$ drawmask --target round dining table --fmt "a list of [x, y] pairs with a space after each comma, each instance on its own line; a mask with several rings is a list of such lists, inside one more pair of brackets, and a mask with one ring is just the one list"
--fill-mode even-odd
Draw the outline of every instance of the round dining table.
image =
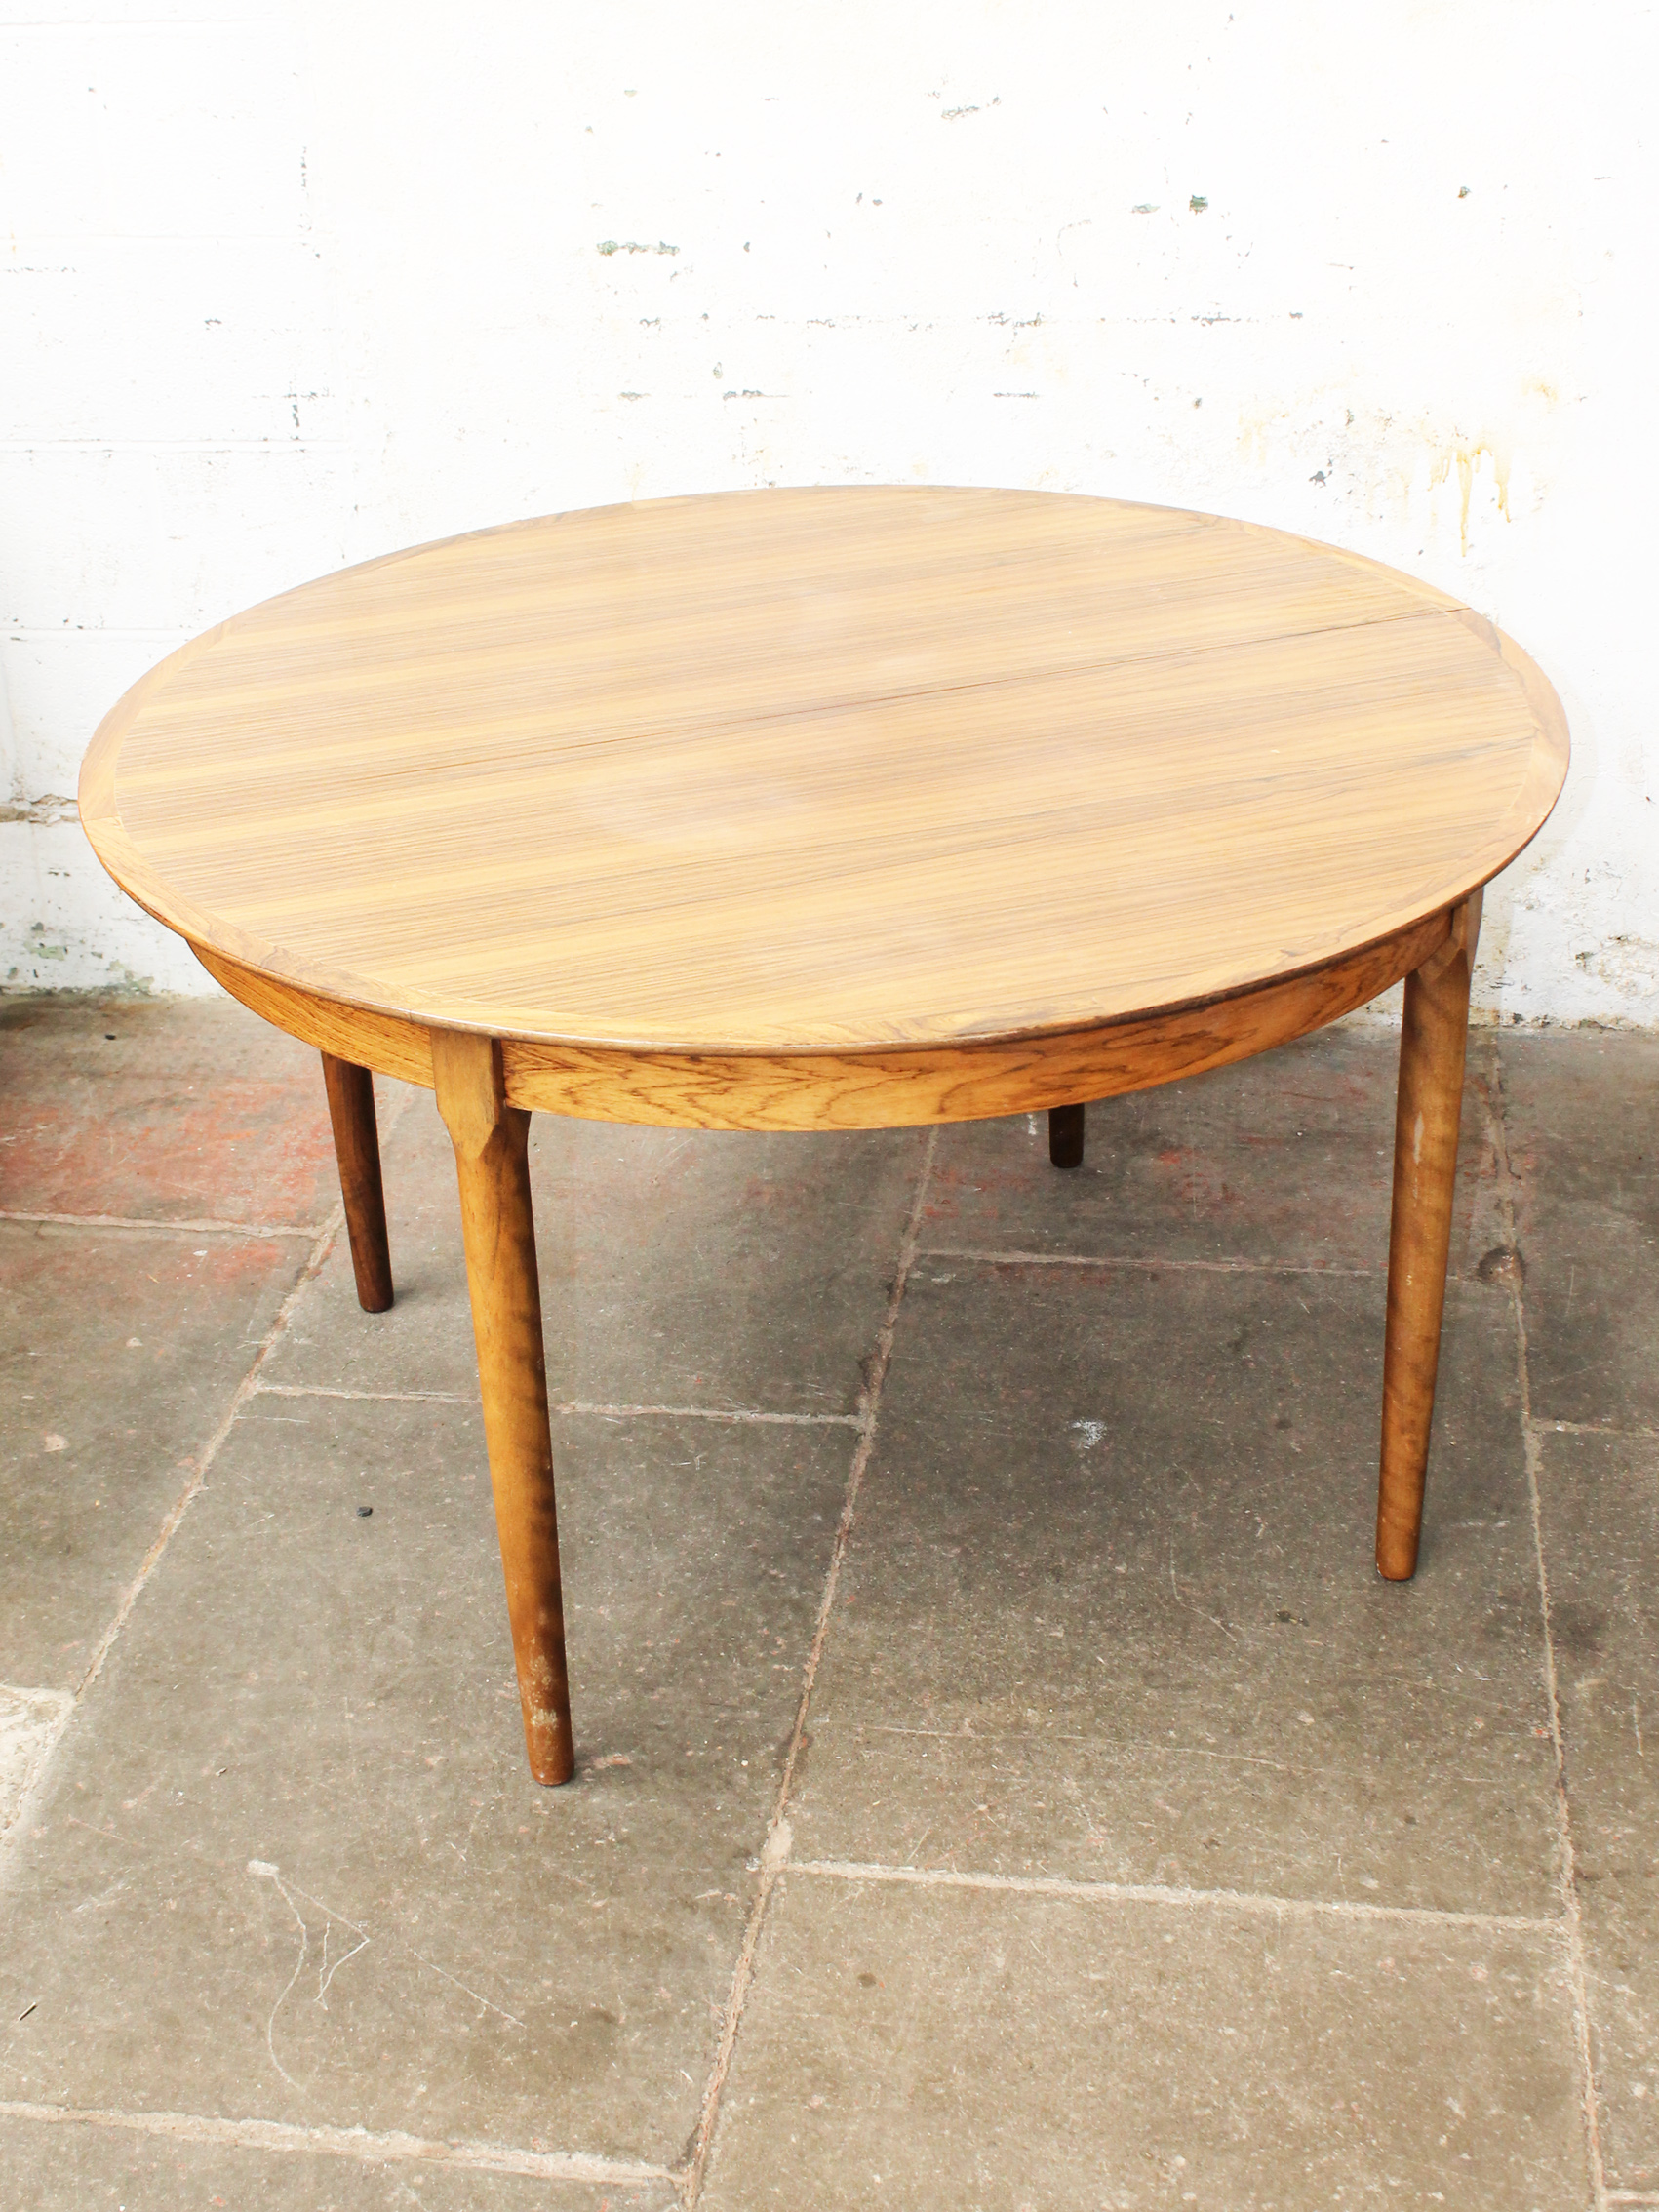
[[720, 494], [567, 512], [426, 544], [323, 577], [224, 621], [161, 661], [104, 718], [83, 763], [80, 816], [101, 863], [237, 1000], [321, 1050], [360, 1303], [373, 1313], [392, 1299], [372, 1073], [431, 1088], [454, 1144], [488, 1451], [531, 1773], [551, 1785], [574, 1771], [539, 1286], [526, 1149], [532, 1111], [708, 1129], [848, 1130], [1047, 1111], [1054, 1165], [1082, 1160], [1085, 1103], [1196, 1075], [1319, 1029], [1404, 978], [1385, 1334], [1376, 1563], [1394, 1580], [1415, 1569], [1450, 1235], [1471, 977], [1484, 885], [1537, 834], [1561, 789], [1569, 752], [1560, 701], [1529, 657], [1480, 613], [1427, 584], [1342, 549], [1214, 515], [1076, 495], [997, 490], [847, 487]]

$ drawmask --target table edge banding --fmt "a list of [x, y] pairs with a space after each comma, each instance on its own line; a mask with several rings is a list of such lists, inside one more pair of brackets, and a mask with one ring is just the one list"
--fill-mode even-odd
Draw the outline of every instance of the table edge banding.
[[[851, 1052], [718, 1053], [573, 1046], [500, 1037], [507, 1104], [582, 1119], [727, 1130], [850, 1130], [984, 1119], [1104, 1098], [1197, 1075], [1307, 1035], [1366, 1003], [1429, 960], [1452, 933], [1456, 906], [1442, 908], [1366, 947], [1300, 973], [1208, 1000], [1075, 1030]], [[431, 1036], [457, 1028], [358, 1007], [272, 977], [195, 943], [196, 958], [231, 996], [290, 1034], [336, 1056], [430, 1089], [434, 1087]]]

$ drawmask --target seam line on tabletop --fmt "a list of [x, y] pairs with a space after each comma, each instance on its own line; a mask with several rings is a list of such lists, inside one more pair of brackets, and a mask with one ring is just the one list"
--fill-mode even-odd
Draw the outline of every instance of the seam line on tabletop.
[[371, 2163], [414, 2162], [542, 2179], [624, 2183], [675, 2180], [667, 2167], [581, 2153], [538, 2152], [502, 2144], [462, 2139], [431, 2140], [404, 2132], [305, 2125], [252, 2118], [229, 2119], [179, 2113], [70, 2107], [0, 2100], [0, 2117], [124, 2130], [170, 2139], [283, 2152], [320, 2153]]
[[[172, 1539], [206, 1481], [213, 1463], [241, 1411], [258, 1390], [260, 1371], [286, 1333], [293, 1313], [324, 1266], [344, 1220], [343, 1202], [338, 1202], [318, 1230], [297, 1278], [285, 1295], [222, 1414], [200, 1449], [182, 1461], [187, 1480], [166, 1514], [135, 1575], [127, 1586], [85, 1669], [66, 1701], [0, 1842], [0, 1855], [6, 1843], [28, 1833], [32, 1811], [49, 1783], [58, 1749], [67, 1735], [84, 1698], [100, 1677], [109, 1654], [161, 1561]], [[388, 1135], [406, 1108], [407, 1099], [400, 1099], [385, 1127]]]
[[213, 1218], [196, 1219], [164, 1217], [152, 1220], [115, 1215], [0, 1208], [0, 1221], [123, 1230], [139, 1233], [190, 1235], [198, 1234], [228, 1235], [258, 1239], [300, 1238], [314, 1241], [329, 1224], [255, 1224]]
[[860, 1431], [851, 1463], [793, 1725], [767, 1838], [759, 1859], [760, 1881], [741, 1943], [685, 2178], [685, 2212], [696, 2212], [763, 1928], [778, 1876], [787, 1864], [792, 1837], [787, 1812], [817, 1671], [825, 1648], [842, 1568], [855, 1518], [859, 1492], [877, 1436], [881, 1401], [889, 1365], [898, 1316], [913, 1264], [937, 1145], [937, 1126], [929, 1128], [911, 1207], [900, 1242], [894, 1274], [860, 1404]]
[[[1541, 1427], [1531, 1409], [1529, 1348], [1522, 1286], [1511, 1270], [1510, 1292], [1515, 1327], [1520, 1410], [1542, 1631], [1544, 1680], [1550, 1733], [1556, 1760], [1556, 1803], [1561, 1899], [1581, 2109], [1594, 2207], [1600, 2212], [1609, 2202], [1600, 2137], [1600, 2102], [1595, 2077], [1586, 1967], [1552, 1621], [1549, 1574], [1544, 1546], [1540, 1483]], [[1494, 1043], [1482, 1090], [1497, 1171], [1497, 1189], [1505, 1244], [1517, 1249], [1516, 1179], [1507, 1146], [1507, 1111], [1501, 1045]]]
[[[903, 686], [892, 691], [823, 697], [809, 704], [762, 708], [728, 716], [695, 714], [662, 726], [682, 732], [716, 724], [727, 731], [760, 731], [819, 716], [861, 713], [914, 703], [940, 702], [977, 693], [994, 693], [1033, 682], [1075, 681], [1125, 669], [1149, 667], [1172, 660], [1205, 658], [1412, 622], [1459, 620], [1459, 609], [1425, 604], [1350, 619], [1205, 644], [1188, 642], [1135, 651], [1107, 652], [1064, 670], [1015, 672], [958, 681]], [[599, 754], [628, 741], [622, 736], [591, 739], [579, 749], [586, 755]], [[251, 440], [248, 446], [292, 448], [297, 441]], [[428, 549], [421, 545], [385, 558], [394, 561]]]

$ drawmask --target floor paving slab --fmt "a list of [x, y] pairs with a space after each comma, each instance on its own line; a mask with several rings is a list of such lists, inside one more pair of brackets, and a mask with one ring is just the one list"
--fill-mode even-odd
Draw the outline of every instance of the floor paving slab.
[[1659, 1039], [1615, 1033], [1503, 1036], [1501, 1050], [1509, 1156], [1518, 1184], [1519, 1240], [1525, 1270], [1525, 1304], [1532, 1410], [1541, 1419], [1659, 1428]]
[[[925, 1140], [921, 1131], [760, 1135], [616, 1126], [537, 1115], [532, 1123], [532, 1164], [550, 1385], [555, 1394], [583, 1401], [849, 1414], [857, 1403], [865, 1360], [885, 1309], [895, 1252], [911, 1206]], [[347, 1253], [337, 1252], [272, 1367], [273, 1380], [361, 1389], [423, 1388], [475, 1396], [477, 1382], [452, 1147], [429, 1095], [419, 1093], [383, 1151], [396, 1304], [373, 1322], [358, 1311]]]
[[0, 1681], [30, 1688], [67, 1688], [79, 1681], [121, 1600], [189, 1477], [185, 1463], [217, 1427], [309, 1252], [304, 1242], [0, 1222]]
[[788, 1874], [773, 1896], [710, 2166], [705, 2212], [755, 2212], [767, 2206], [953, 2208], [957, 2212], [1076, 2212], [1078, 2208], [1226, 2207], [1228, 2212], [1285, 2212], [1377, 2203], [1481, 2206], [1481, 2212], [1582, 2212], [1589, 2192], [1570, 2047], [1570, 1997], [1559, 1944], [1449, 1922], [1407, 1926], [1312, 1914], [1244, 1914], [837, 1880]]
[[[1378, 1025], [1334, 1028], [1231, 1068], [1088, 1106], [1083, 1165], [1063, 1172], [1049, 1165], [1045, 1114], [941, 1128], [921, 1239], [922, 1248], [1021, 1250], [1050, 1255], [1247, 1261], [1299, 1267], [1386, 1270], [1400, 1034]], [[1452, 1264], [1454, 1273], [1474, 1269], [1498, 1240], [1491, 1223], [1496, 1163], [1483, 1109], [1483, 1042], [1477, 1037], [1465, 1097]]]
[[338, 1197], [319, 1055], [233, 1002], [44, 996], [0, 998], [0, 1073], [7, 1100], [6, 1129], [0, 1140], [0, 1210], [304, 1225], [323, 1221]]
[[561, 1511], [579, 1777], [558, 1792], [532, 1783], [525, 1758], [479, 1421], [464, 1406], [260, 1399], [235, 1428], [69, 1734], [0, 1907], [0, 2099], [101, 2109], [118, 2082], [123, 2107], [487, 2141], [671, 2164], [694, 2128], [821, 1596], [852, 1442], [839, 1429], [574, 1416], [561, 1425]]
[[[372, 2142], [340, 2153], [194, 2139], [190, 2115], [163, 2115], [164, 2133], [96, 2121], [32, 2118], [0, 2112], [0, 2198], [12, 2212], [68, 2212], [106, 2206], [113, 2212], [239, 2212], [257, 2204], [264, 2212], [666, 2212], [679, 2201], [673, 2187], [659, 2183], [642, 2187], [550, 2179], [541, 2173], [489, 2171], [483, 2162], [494, 2147], [468, 2147], [467, 2162], [444, 2163], [435, 2145], [426, 2153], [375, 2158]], [[533, 2166], [533, 2153], [518, 2161]]]
[[[1397, 1035], [1353, 1023], [1244, 1068], [1091, 1110], [1086, 1168], [1051, 1170], [1041, 1118], [946, 1128], [791, 1807], [794, 1858], [772, 1902], [717, 2136], [707, 2204], [1258, 2205], [1585, 2203], [1550, 1741], [1502, 1202], [1515, 1191], [1535, 1415], [1627, 1434], [1545, 1434], [1539, 1474], [1602, 2145], [1620, 2201], [1659, 2203], [1659, 1811], [1645, 1793], [1646, 1688], [1659, 1679], [1656, 1188], [1648, 1141], [1659, 1044], [1626, 1037], [1475, 1035], [1424, 1561], [1415, 1585], [1380, 1585], [1369, 1562]], [[588, 1405], [727, 1408], [731, 1422], [564, 1410], [556, 1422], [579, 1757], [574, 1785], [544, 1794], [526, 1775], [483, 1450], [450, 1148], [427, 1094], [382, 1086], [397, 1308], [361, 1315], [342, 1239], [78, 1713], [59, 1737], [66, 1695], [305, 1257], [306, 1238], [0, 1226], [0, 1683], [1, 1796], [59, 1744], [9, 1850], [0, 1912], [0, 2203], [390, 2205], [656, 2212], [674, 2193], [624, 2171], [688, 2155], [775, 1793], [855, 1439], [850, 1427], [921, 1163], [924, 1136], [714, 1138], [535, 1119], [533, 1164], [554, 1390]], [[336, 1200], [317, 1057], [229, 1005], [0, 1001], [0, 1079], [26, 1109], [0, 1147], [0, 1209], [303, 1226]], [[1486, 1108], [1506, 1112], [1513, 1185], [1500, 1182]], [[1047, 1254], [1049, 1266], [965, 1261], [962, 1250]], [[455, 1403], [312, 1395], [432, 1391]], [[568, 2153], [625, 2162], [574, 2180]]]
[[1659, 1443], [1650, 1439], [1554, 1435], [1543, 1438], [1539, 1482], [1564, 1747], [1605, 2161], [1614, 2185], [1646, 2191], [1659, 2202]]
[[1165, 1883], [1544, 1916], [1560, 1912], [1555, 1773], [1509, 1297], [1481, 1284], [1454, 1285], [1448, 1306], [1422, 1565], [1412, 1585], [1384, 1584], [1371, 1563], [1383, 1288], [1378, 1280], [1166, 1269], [947, 1263], [921, 1257], [912, 1274], [810, 1721], [810, 1750], [794, 1823], [806, 1857]]

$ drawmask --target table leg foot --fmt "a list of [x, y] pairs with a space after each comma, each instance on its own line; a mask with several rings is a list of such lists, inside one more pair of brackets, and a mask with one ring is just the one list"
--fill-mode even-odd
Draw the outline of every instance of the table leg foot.
[[1417, 1562], [1452, 1218], [1471, 976], [1480, 921], [1480, 893], [1455, 912], [1448, 941], [1406, 981], [1399, 1081], [1388, 1286], [1376, 1560], [1383, 1577], [1408, 1580]]
[[1048, 1112], [1049, 1155], [1051, 1164], [1055, 1168], [1068, 1169], [1079, 1167], [1084, 1160], [1086, 1110], [1084, 1103], [1051, 1108]]
[[371, 1314], [388, 1310], [394, 1300], [372, 1073], [367, 1069], [325, 1052], [321, 1054], [359, 1302]]
[[487, 1443], [530, 1767], [536, 1781], [554, 1785], [569, 1780], [575, 1766], [570, 1708], [542, 1323], [528, 1166], [529, 1112], [505, 1105], [499, 1044], [468, 1033], [432, 1032], [436, 1099], [454, 1148]]

